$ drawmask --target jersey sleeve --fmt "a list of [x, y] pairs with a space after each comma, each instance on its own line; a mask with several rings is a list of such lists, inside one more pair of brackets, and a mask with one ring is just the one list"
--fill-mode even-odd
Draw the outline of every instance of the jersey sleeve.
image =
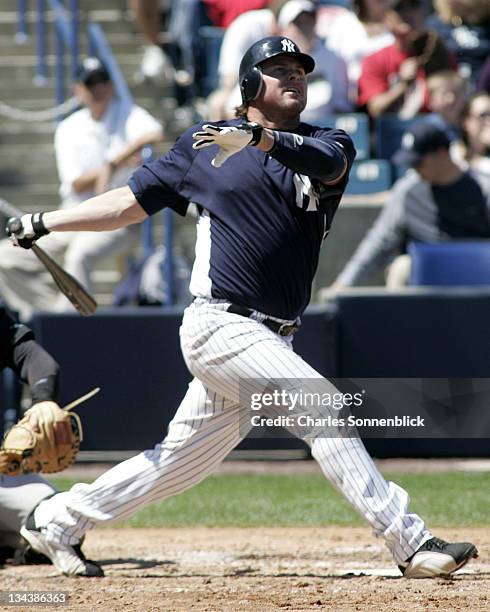
[[197, 130], [195, 125], [182, 135], [165, 155], [150, 163], [144, 164], [135, 171], [129, 180], [128, 184], [138, 202], [149, 216], [166, 207], [171, 208], [180, 215], [185, 216], [189, 202], [189, 194], [185, 188], [185, 178], [193, 163], [197, 152], [192, 147], [192, 133]]
[[315, 137], [318, 137], [323, 141], [341, 148], [347, 160], [347, 169], [342, 179], [334, 185], [328, 185], [331, 194], [332, 192], [332, 188], [336, 188], [341, 193], [343, 193], [347, 185], [350, 171], [357, 153], [351, 138], [344, 130], [338, 129], [334, 129], [332, 130], [323, 130]]

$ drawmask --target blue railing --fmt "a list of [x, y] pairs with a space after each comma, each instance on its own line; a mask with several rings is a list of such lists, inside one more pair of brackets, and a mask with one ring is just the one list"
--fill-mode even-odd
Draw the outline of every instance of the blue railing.
[[[37, 60], [34, 81], [37, 86], [47, 85], [49, 73], [47, 58], [47, 9], [51, 11], [53, 19], [55, 67], [55, 98], [58, 105], [65, 100], [66, 91], [65, 56], [69, 52], [71, 81], [75, 78], [79, 60], [79, 39], [80, 29], [78, 0], [65, 0], [65, 5], [59, 0], [36, 0], [36, 38]], [[122, 100], [132, 104], [132, 95], [100, 25], [91, 22], [87, 27], [87, 54], [99, 57], [108, 70], [117, 95]], [[173, 244], [174, 232], [174, 219], [170, 209], [163, 209], [164, 243], [167, 247], [163, 268], [163, 273], [168, 289], [168, 306], [174, 305], [175, 299]], [[26, 13], [27, 15], [27, 0], [18, 0], [18, 15], [16, 41], [20, 43], [24, 42], [28, 35]], [[143, 256], [146, 257], [155, 250], [151, 218], [142, 225], [142, 240]], [[150, 157], [152, 148], [148, 148]]]
[[132, 103], [132, 95], [120, 68], [112, 52], [101, 27], [99, 24], [89, 24], [87, 29], [88, 41], [88, 51], [89, 55], [94, 55], [100, 58], [108, 70], [115, 88], [117, 96], [128, 103]]

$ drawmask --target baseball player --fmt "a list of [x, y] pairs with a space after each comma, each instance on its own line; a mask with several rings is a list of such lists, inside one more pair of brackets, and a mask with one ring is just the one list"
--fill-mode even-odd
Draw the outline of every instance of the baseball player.
[[[35, 341], [33, 333], [26, 325], [16, 323], [7, 309], [0, 302], [0, 371], [7, 367], [12, 369], [21, 381], [29, 385], [33, 407], [48, 402], [55, 402], [58, 394], [60, 373], [58, 363]], [[50, 562], [50, 560], [41, 554], [33, 552], [21, 537], [19, 532], [29, 513], [41, 501], [58, 491], [42, 476], [33, 473], [16, 476], [4, 475], [0, 473], [0, 564], [10, 559], [14, 559], [16, 564], [29, 563]]]
[[[315, 63], [288, 38], [273, 36], [254, 43], [242, 58], [239, 75], [243, 104], [237, 108], [237, 120], [189, 128], [165, 156], [135, 171], [127, 186], [104, 194], [70, 209], [22, 216], [22, 231], [11, 238], [25, 249], [48, 232], [112, 229], [141, 221], [166, 206], [183, 215], [190, 201], [198, 208], [196, 256], [190, 287], [195, 300], [185, 311], [180, 333], [183, 355], [194, 378], [161, 443], [113, 468], [90, 484], [81, 484], [40, 503], [28, 518], [21, 532], [33, 548], [47, 555], [62, 574], [92, 575], [95, 565], [77, 556], [76, 546], [83, 534], [95, 525], [127, 517], [146, 504], [174, 495], [205, 479], [252, 428], [239, 401], [239, 381], [263, 379], [321, 379], [321, 375], [292, 350], [292, 340], [308, 301], [321, 245], [344, 191], [355, 153], [351, 140], [343, 131], [316, 127], [299, 121], [307, 96], [306, 74], [312, 71]], [[382, 536], [405, 577], [428, 577], [450, 574], [478, 553], [471, 543], [449, 544], [433, 536], [420, 517], [408, 510], [409, 496], [400, 486], [383, 479], [359, 438], [319, 437], [309, 440], [312, 454], [332, 484], [370, 524], [377, 536]]]

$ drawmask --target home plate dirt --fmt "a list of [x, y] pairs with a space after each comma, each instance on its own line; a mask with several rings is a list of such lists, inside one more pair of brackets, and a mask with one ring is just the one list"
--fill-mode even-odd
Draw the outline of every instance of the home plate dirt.
[[[413, 580], [401, 579], [381, 541], [372, 538], [367, 528], [328, 527], [324, 528], [230, 529], [217, 528], [165, 529], [99, 529], [89, 533], [84, 548], [87, 556], [101, 561], [107, 576], [102, 579], [70, 578], [58, 576], [51, 566], [6, 567], [0, 571], [1, 591], [66, 591], [69, 595], [68, 610], [91, 610], [186, 611], [190, 610], [225, 611], [311, 610], [395, 612], [400, 611], [490, 610], [490, 532], [485, 528], [436, 530], [438, 536], [455, 541], [469, 539], [477, 544], [481, 554], [451, 579]], [[13, 611], [16, 606], [9, 606], [2, 609]], [[33, 604], [19, 609], [34, 609]]]

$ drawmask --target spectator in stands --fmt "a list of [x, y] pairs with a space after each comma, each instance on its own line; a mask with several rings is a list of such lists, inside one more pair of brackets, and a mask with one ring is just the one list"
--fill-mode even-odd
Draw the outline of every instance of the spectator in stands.
[[368, 112], [373, 118], [385, 113], [396, 113], [402, 118], [412, 118], [420, 112], [428, 112], [428, 96], [425, 81], [427, 76], [433, 72], [456, 67], [455, 63], [436, 34], [430, 31], [423, 31], [424, 7], [422, 0], [388, 0], [389, 9], [386, 14], [385, 22], [395, 39], [394, 43], [364, 58], [361, 69], [358, 103], [360, 107], [366, 107]]
[[[385, 204], [378, 218], [336, 280], [332, 288], [337, 289], [358, 284], [372, 272], [386, 265], [396, 256], [404, 252], [408, 241], [414, 240], [428, 242], [464, 238], [490, 238], [490, 176], [485, 178], [470, 171], [464, 171], [452, 161], [449, 151], [449, 140], [444, 130], [423, 121], [414, 125], [413, 129], [404, 136], [401, 150], [395, 155], [395, 160], [402, 165], [411, 166], [416, 172], [410, 171], [393, 186], [390, 198]], [[390, 288], [399, 288], [407, 283], [410, 271], [409, 258], [405, 255], [401, 259], [397, 258], [388, 273], [386, 285]]]
[[[62, 207], [71, 206], [94, 195], [125, 184], [140, 160], [140, 152], [143, 147], [161, 142], [163, 133], [160, 123], [141, 107], [121, 100], [117, 97], [107, 69], [96, 57], [84, 59], [80, 66], [74, 92], [84, 108], [72, 114], [58, 125], [55, 135], [55, 150], [59, 176]], [[28, 319], [34, 310], [72, 309], [71, 304], [62, 296], [57, 304], [55, 299], [59, 292], [41, 273], [43, 269], [32, 252], [8, 249], [9, 240], [0, 242], [0, 293], [11, 308], [20, 312], [24, 319]], [[53, 255], [58, 256], [66, 249], [64, 267], [92, 292], [92, 272], [96, 262], [110, 255], [126, 254], [138, 243], [139, 233], [133, 229], [125, 229], [120, 232], [99, 232], [46, 236], [42, 246]], [[35, 283], [32, 282], [33, 274], [37, 274]]]
[[238, 16], [247, 11], [254, 10], [258, 10], [264, 8], [269, 4], [269, 0], [202, 0], [208, 16], [213, 26], [223, 28], [227, 28]]
[[135, 22], [145, 41], [145, 48], [140, 68], [141, 76], [147, 79], [154, 80], [168, 80], [173, 79], [174, 74], [172, 63], [170, 59], [164, 52], [160, 43], [160, 32], [162, 27], [163, 15], [169, 12], [170, 4], [170, 0], [128, 0], [134, 16]]
[[386, 9], [386, 0], [352, 0], [352, 11], [342, 13], [334, 19], [333, 24], [329, 29], [326, 45], [341, 56], [346, 63], [348, 72], [350, 95], [351, 99], [356, 103], [358, 95], [358, 83], [361, 72], [361, 63], [364, 57], [371, 54], [389, 45], [393, 44], [394, 40], [392, 33], [388, 31], [385, 21]]
[[466, 103], [468, 91], [468, 82], [463, 76], [454, 71], [442, 71], [432, 74], [427, 80], [427, 87], [429, 95], [429, 105], [432, 112], [428, 119], [445, 130], [452, 142], [461, 138], [462, 126], [462, 115], [464, 107]]
[[[193, 120], [193, 112], [190, 108], [196, 95], [200, 94], [200, 84], [201, 76], [199, 67], [202, 62], [199, 31], [202, 26], [210, 25], [226, 29], [238, 15], [248, 10], [260, 9], [268, 4], [268, 0], [128, 0], [136, 23], [145, 41], [145, 48], [138, 77], [154, 81], [174, 82], [178, 107], [176, 115], [179, 122], [186, 117]], [[167, 28], [168, 38], [162, 46], [160, 39], [161, 28]]]
[[490, 55], [490, 0], [434, 0], [435, 14], [429, 16], [426, 22], [427, 27], [437, 31], [444, 41], [447, 47], [457, 58], [459, 67], [463, 74], [473, 83], [477, 82], [481, 68]]
[[219, 67], [220, 79], [219, 89], [209, 98], [208, 116], [209, 120], [228, 119], [234, 117], [234, 108], [241, 104], [241, 97], [237, 82], [240, 59], [253, 42], [264, 37], [280, 33], [293, 39], [303, 51], [313, 56], [316, 66], [315, 71], [308, 75], [308, 103], [301, 117], [306, 121], [313, 122], [323, 119], [326, 115], [351, 110], [352, 106], [348, 99], [348, 83], [345, 62], [334, 52], [326, 48], [323, 43], [315, 34], [316, 6], [307, 0], [291, 0], [279, 7], [271, 4], [270, 8], [245, 13], [236, 19], [226, 31], [221, 50]]
[[465, 108], [463, 115], [463, 139], [466, 147], [465, 158], [469, 164], [473, 169], [490, 177], [490, 94], [486, 92], [477, 92], [469, 100]]

